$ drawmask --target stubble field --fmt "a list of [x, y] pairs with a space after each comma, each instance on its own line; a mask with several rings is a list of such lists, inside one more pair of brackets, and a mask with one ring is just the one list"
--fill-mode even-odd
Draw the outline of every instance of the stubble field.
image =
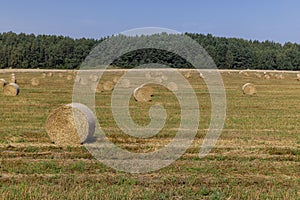
[[[58, 72], [54, 72], [52, 77], [42, 78], [42, 72], [15, 72], [21, 91], [18, 97], [8, 97], [0, 93], [0, 199], [300, 199], [300, 83], [296, 79], [296, 73], [283, 73], [284, 79], [277, 79], [274, 75], [280, 72], [268, 72], [270, 79], [259, 78], [257, 74], [263, 75], [263, 72], [249, 72], [242, 74], [235, 72], [221, 71], [227, 95], [227, 114], [224, 129], [216, 145], [208, 156], [200, 159], [198, 153], [210, 121], [210, 97], [204, 81], [194, 73], [189, 80], [195, 91], [199, 101], [201, 117], [198, 132], [193, 143], [183, 156], [169, 166], [158, 171], [144, 174], [133, 174], [117, 171], [99, 162], [82, 146], [59, 146], [52, 144], [45, 130], [45, 122], [51, 111], [64, 104], [71, 103], [75, 75], [70, 71], [59, 72], [65, 77], [59, 77]], [[165, 126], [159, 134], [149, 139], [136, 139], [125, 134], [118, 128], [112, 116], [111, 109], [111, 91], [106, 91], [96, 94], [96, 108], [98, 120], [102, 128], [112, 142], [125, 149], [135, 152], [148, 152], [157, 150], [167, 144], [175, 135], [180, 122], [180, 107], [174, 95], [164, 87], [154, 86], [154, 95], [151, 102], [137, 102], [132, 98], [129, 104], [132, 118], [140, 125], [145, 125], [150, 122], [148, 111], [151, 106], [157, 103], [161, 104], [166, 108], [168, 116]], [[241, 88], [247, 81], [256, 85], [257, 94], [251, 97], [243, 95]], [[123, 74], [117, 71], [110, 71], [103, 76], [103, 80], [111, 80], [113, 76]], [[40, 82], [39, 86], [31, 86], [31, 79], [35, 77], [39, 78]], [[10, 73], [0, 73], [0, 78], [9, 79]], [[67, 80], [66, 75], [73, 75], [73, 80]]]

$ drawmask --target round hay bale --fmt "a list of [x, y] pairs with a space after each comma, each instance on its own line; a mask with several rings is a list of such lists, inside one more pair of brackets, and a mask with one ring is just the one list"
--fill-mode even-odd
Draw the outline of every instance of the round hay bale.
[[66, 79], [69, 81], [73, 79], [73, 76], [71, 75], [67, 75]]
[[89, 82], [87, 78], [82, 78], [84, 77], [80, 78], [79, 84], [80, 83], [82, 85], [87, 85]]
[[257, 73], [254, 75], [258, 78], [261, 78], [262, 77], [261, 74]]
[[271, 77], [267, 74], [265, 74], [264, 77], [265, 79], [269, 80]]
[[168, 77], [164, 75], [163, 74], [161, 78], [163, 82], [164, 81], [167, 81], [168, 79]]
[[80, 76], [76, 76], [75, 81], [75, 82], [80, 83], [81, 81], [81, 77]]
[[18, 85], [15, 83], [11, 83], [7, 84], [5, 87], [4, 85], [3, 91], [4, 95], [9, 96], [16, 96], [18, 95], [20, 90]]
[[40, 82], [38, 78], [32, 78], [31, 81], [31, 85], [33, 86], [37, 86], [41, 83]]
[[63, 78], [64, 77], [63, 73], [59, 73], [58, 76], [59, 78]]
[[86, 106], [82, 104], [76, 103], [64, 105], [51, 112], [46, 121], [46, 130], [52, 142], [59, 145], [72, 145], [81, 144], [88, 141], [88, 140], [92, 139], [95, 129], [95, 117], [92, 111]]
[[243, 94], [247, 95], [251, 95], [249, 96], [256, 94], [256, 90], [255, 86], [251, 83], [247, 83], [243, 85], [242, 88]]
[[192, 74], [191, 71], [187, 71], [184, 75], [185, 78], [191, 78]]
[[42, 78], [46, 78], [47, 75], [44, 71], [42, 74]]
[[4, 87], [7, 83], [5, 79], [0, 79], [0, 88], [2, 91]]
[[112, 91], [114, 88], [114, 83], [111, 81], [106, 81], [105, 83], [104, 81], [103, 88], [105, 91]]
[[16, 77], [14, 73], [12, 73], [10, 77], [10, 79], [9, 83], [17, 83]]
[[139, 87], [134, 90], [133, 95], [136, 101], [145, 102], [151, 101], [153, 99], [151, 98], [153, 94], [153, 88], [151, 86], [147, 85], [143, 85]]
[[172, 91], [177, 91], [178, 89], [178, 88], [177, 84], [173, 82], [170, 82], [167, 84], [167, 88]]
[[280, 80], [284, 79], [284, 78], [283, 74], [276, 74], [273, 76], [277, 79], [282, 79]]
[[93, 74], [89, 76], [89, 79], [94, 82], [97, 82], [99, 79], [100, 78], [96, 75]]
[[145, 76], [147, 79], [151, 79], [151, 73], [150, 72], [146, 72]]
[[52, 72], [48, 72], [50, 73], [47, 73], [47, 77], [53, 77], [53, 73]]
[[297, 76], [297, 80], [300, 81], [300, 74], [295, 75]]
[[122, 79], [119, 84], [121, 88], [129, 88], [131, 84], [130, 85], [130, 80], [126, 79]]
[[121, 77], [119, 76], [114, 76], [113, 78], [113, 82], [116, 83], [120, 80]]
[[102, 84], [98, 84], [98, 86], [96, 88], [96, 93], [99, 93], [103, 92], [103, 85]]

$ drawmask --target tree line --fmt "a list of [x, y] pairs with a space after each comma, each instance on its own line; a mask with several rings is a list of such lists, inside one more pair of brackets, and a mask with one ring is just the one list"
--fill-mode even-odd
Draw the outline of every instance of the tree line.
[[[18, 34], [11, 32], [0, 33], [0, 68], [20, 68], [75, 69], [79, 67], [91, 50], [108, 37], [97, 39], [87, 39], [85, 38], [75, 39], [63, 36], [26, 34], [22, 33]], [[271, 41], [245, 40], [238, 38], [234, 38], [216, 37], [210, 34], [184, 33], [197, 42], [207, 51], [214, 61], [218, 68], [223, 69], [265, 69], [288, 70], [300, 70], [300, 44], [289, 42], [282, 44]], [[115, 60], [111, 65], [123, 68], [130, 68], [149, 63], [158, 63], [165, 64], [175, 68], [190, 68], [192, 65], [180, 57], [171, 53], [155, 49], [144, 49], [128, 53]], [[152, 36], [142, 36], [147, 38]]]

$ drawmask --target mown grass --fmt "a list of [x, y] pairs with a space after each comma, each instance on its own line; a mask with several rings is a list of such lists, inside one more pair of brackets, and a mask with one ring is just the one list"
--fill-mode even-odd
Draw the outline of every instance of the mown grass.
[[[36, 87], [30, 86], [30, 79], [34, 77], [41, 77], [41, 73], [15, 73], [22, 91], [18, 97], [7, 97], [0, 93], [0, 108], [1, 112], [0, 129], [0, 199], [300, 199], [300, 98], [300, 83], [296, 81], [296, 74], [286, 74], [284, 80], [270, 79], [272, 80], [259, 79], [252, 73], [248, 76], [244, 76], [237, 73], [222, 73], [227, 97], [227, 115], [224, 129], [218, 142], [209, 155], [201, 159], [197, 156], [210, 121], [210, 98], [203, 80], [194, 76], [189, 80], [196, 92], [200, 107], [200, 127], [193, 143], [183, 156], [169, 166], [158, 171], [144, 174], [133, 174], [117, 171], [99, 162], [82, 146], [57, 146], [51, 143], [45, 130], [45, 121], [51, 111], [61, 105], [72, 102], [72, 92], [73, 82], [57, 76], [41, 79], [41, 84]], [[104, 92], [96, 95], [96, 110], [99, 123], [111, 141], [123, 148], [133, 152], [150, 152], [162, 147], [170, 141], [175, 134], [180, 122], [180, 107], [174, 95], [164, 87], [155, 86], [155, 94], [152, 102], [146, 103], [135, 102], [133, 99], [129, 102], [131, 115], [134, 121], [142, 126], [150, 122], [148, 111], [152, 105], [159, 103], [166, 108], [168, 115], [164, 129], [154, 137], [147, 139], [139, 139], [126, 135], [116, 124], [113, 118], [110, 106], [111, 92]], [[244, 96], [241, 91], [241, 86], [249, 81], [257, 85], [258, 94], [251, 97]], [[117, 72], [105, 73], [104, 80], [111, 79]], [[10, 74], [0, 74], [1, 78], [8, 78]]]

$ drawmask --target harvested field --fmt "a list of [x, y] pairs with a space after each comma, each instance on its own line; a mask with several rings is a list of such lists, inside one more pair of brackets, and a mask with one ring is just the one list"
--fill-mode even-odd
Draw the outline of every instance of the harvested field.
[[[0, 93], [0, 110], [2, 118], [0, 122], [0, 199], [298, 199], [300, 194], [300, 85], [295, 72], [291, 73], [281, 72], [284, 79], [272, 77], [266, 79], [263, 72], [247, 70], [247, 76], [242, 75], [237, 71], [233, 71], [222, 73], [227, 99], [227, 113], [225, 125], [217, 144], [209, 155], [203, 158], [198, 157], [200, 147], [209, 125], [211, 108], [210, 97], [204, 81], [200, 76], [189, 76], [188, 80], [194, 89], [198, 98], [200, 109], [200, 123], [198, 131], [193, 143], [183, 156], [166, 168], [145, 174], [131, 174], [117, 171], [99, 162], [87, 151], [83, 145], [54, 145], [47, 134], [45, 122], [51, 112], [61, 106], [72, 102], [72, 96], [74, 79], [68, 80], [55, 75], [51, 78], [42, 79], [38, 87], [34, 87], [30, 84], [33, 77], [41, 77], [42, 71], [15, 71], [21, 91], [17, 97], [12, 98]], [[146, 139], [133, 137], [123, 133], [114, 120], [111, 110], [111, 95], [113, 91], [106, 90], [96, 93], [95, 99], [97, 120], [110, 141], [122, 148], [135, 153], [152, 152], [165, 146], [175, 136], [180, 123], [180, 106], [173, 93], [165, 87], [153, 84], [153, 96], [151, 102], [138, 102], [132, 97], [129, 102], [130, 114], [135, 123], [142, 126], [150, 124], [149, 109], [158, 103], [164, 107], [168, 115], [164, 128], [156, 135]], [[241, 92], [241, 86], [246, 83], [252, 83], [256, 86], [257, 94], [249, 98]], [[113, 80], [115, 76], [120, 76], [120, 71], [112, 71], [104, 73], [100, 81], [104, 83]], [[2, 78], [9, 81], [12, 70], [0, 72]], [[44, 71], [47, 74], [57, 72]]]

